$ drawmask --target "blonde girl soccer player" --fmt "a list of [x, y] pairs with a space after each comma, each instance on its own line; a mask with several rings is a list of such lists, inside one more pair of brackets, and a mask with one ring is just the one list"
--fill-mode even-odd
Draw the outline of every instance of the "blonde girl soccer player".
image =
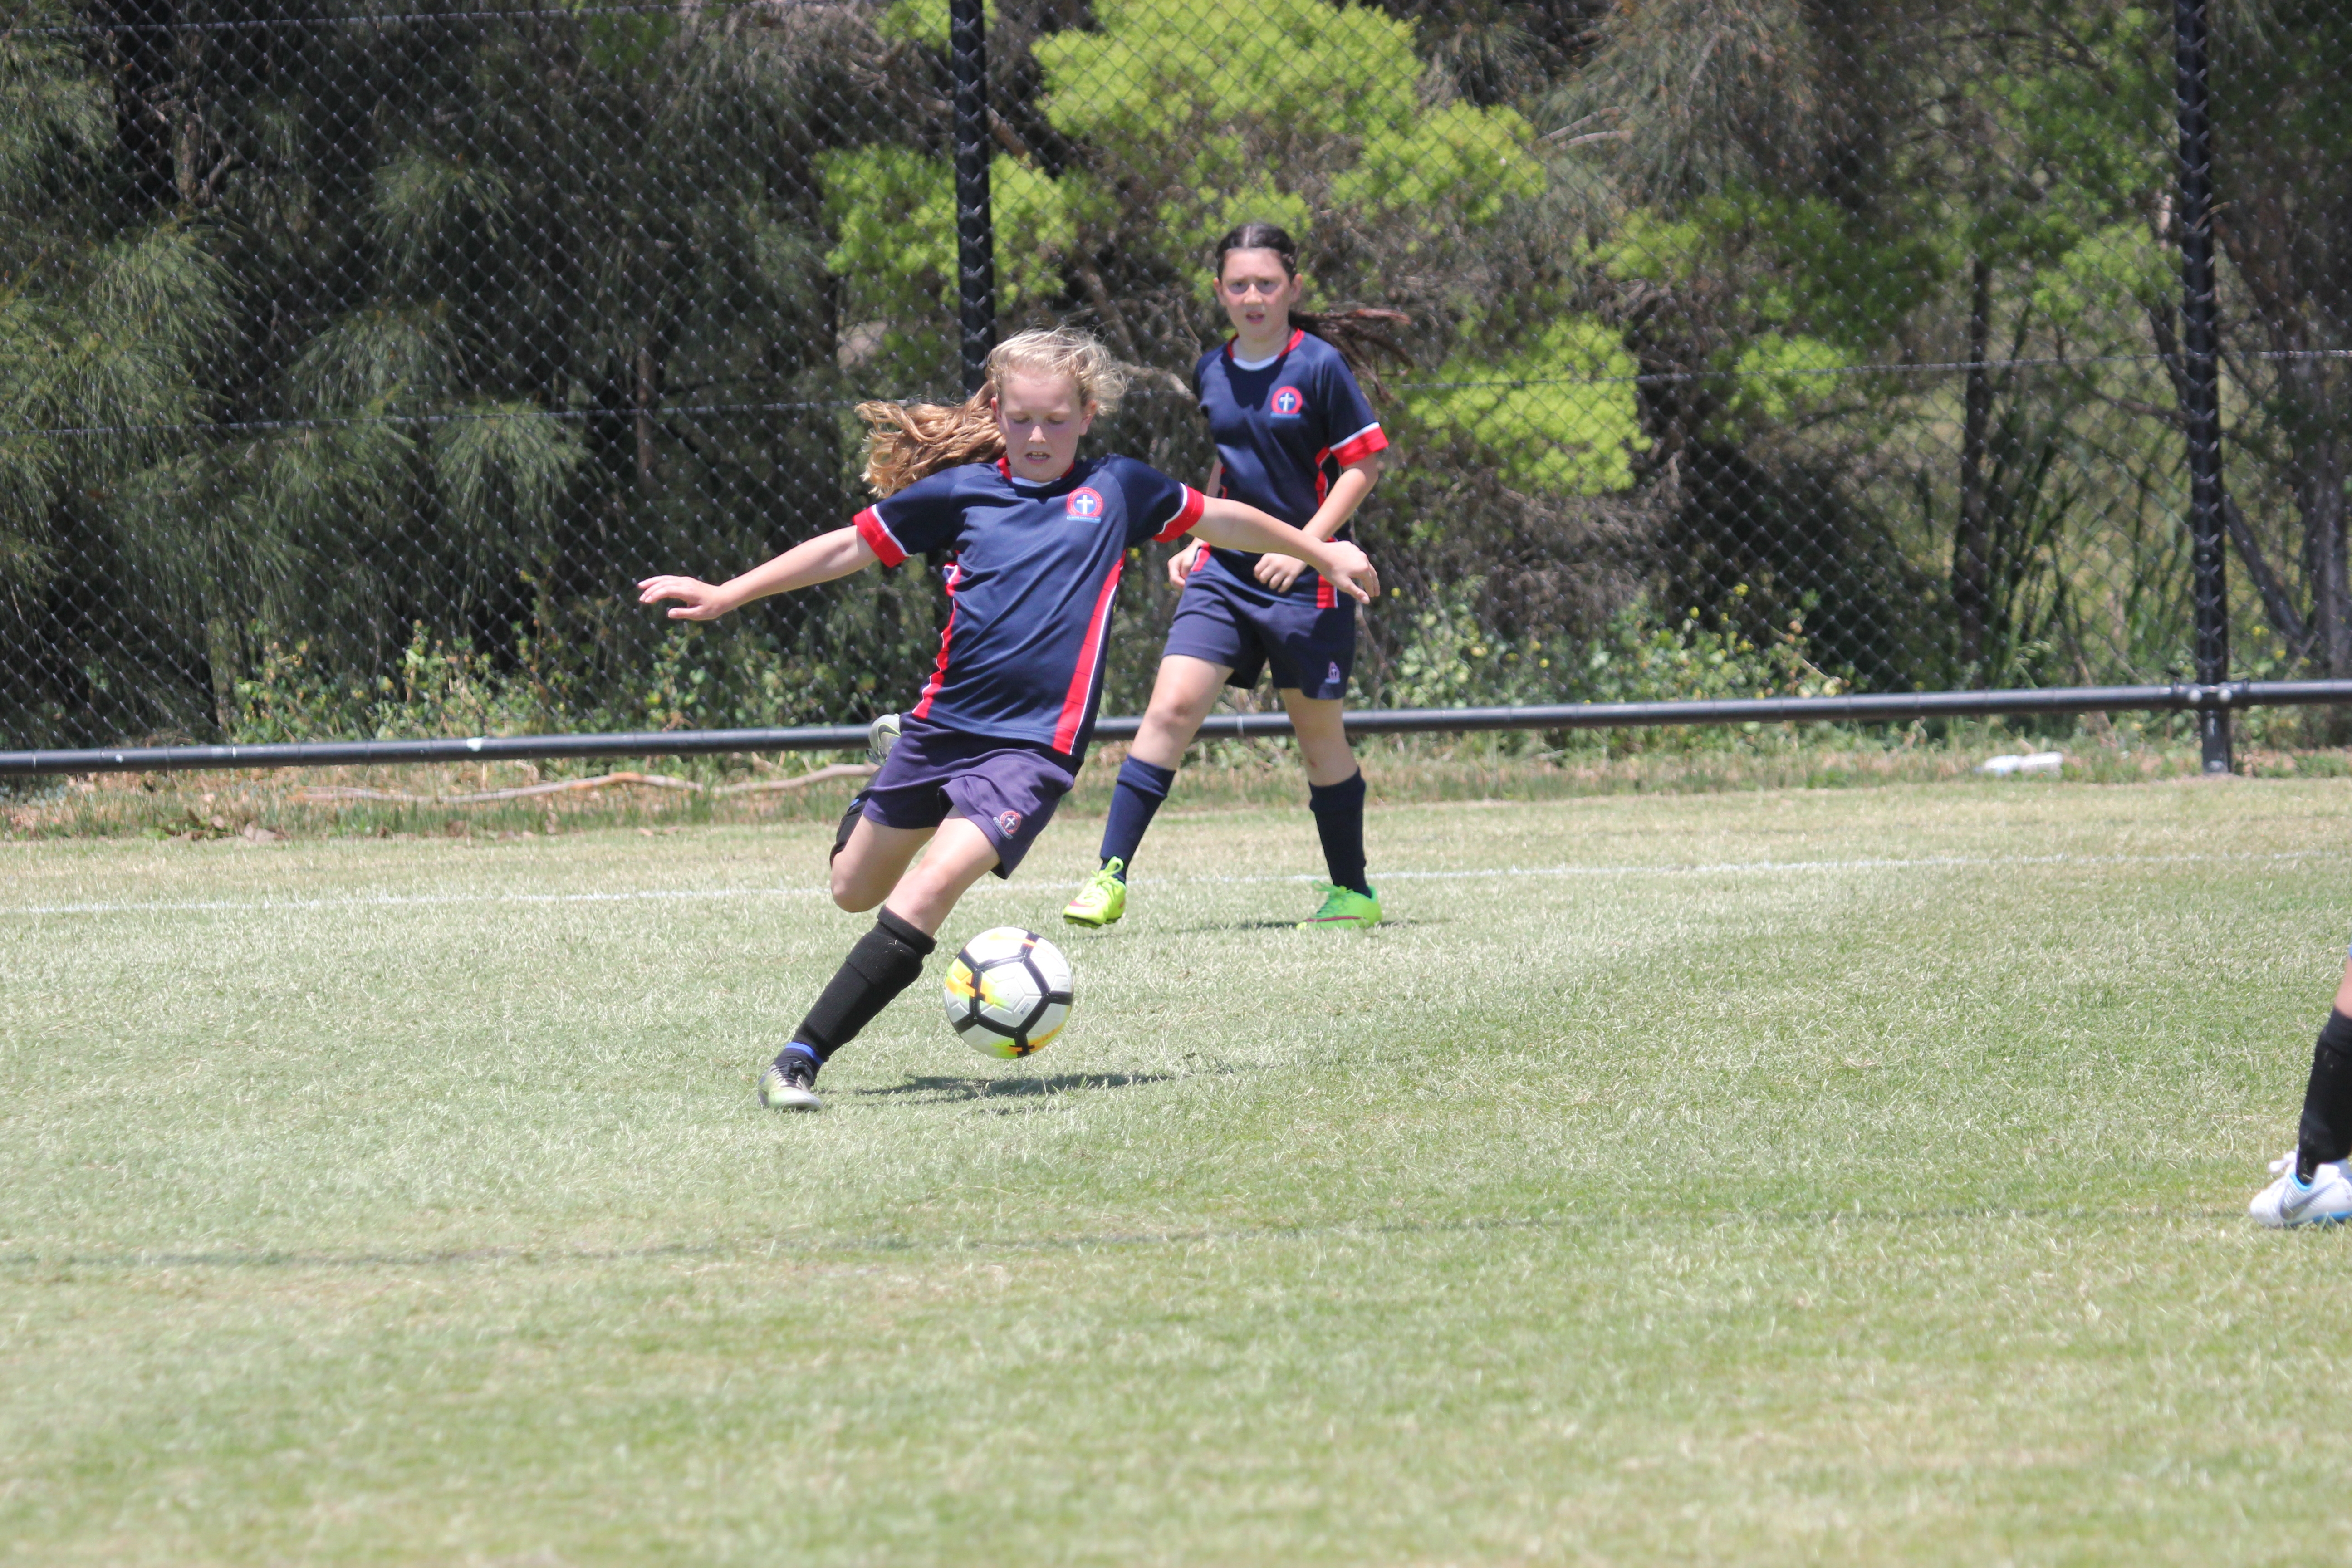
[[1126, 456], [1077, 460], [1077, 447], [1094, 418], [1115, 405], [1123, 383], [1116, 363], [1091, 338], [1066, 329], [1021, 333], [991, 353], [983, 389], [962, 406], [863, 404], [858, 411], [872, 427], [866, 479], [881, 499], [841, 527], [718, 586], [683, 576], [654, 576], [639, 583], [641, 604], [676, 601], [670, 619], [711, 620], [756, 598], [835, 580], [878, 562], [887, 569], [929, 550], [951, 554], [945, 587], [951, 606], [934, 668], [886, 761], [845, 819], [833, 853], [830, 890], [844, 910], [880, 910], [760, 1081], [759, 1099], [768, 1108], [815, 1110], [820, 1067], [920, 974], [938, 931], [963, 892], [986, 872], [1009, 877], [1074, 781], [1095, 721], [1113, 606], [1128, 550], [1150, 540], [1173, 542], [1190, 531], [1225, 548], [1282, 552], [1306, 559], [1355, 600], [1379, 591], [1370, 563], [1355, 547], [1309, 536], [1238, 501], [1209, 498]]
[[[1379, 922], [1382, 910], [1367, 876], [1363, 830], [1365, 783], [1344, 731], [1343, 700], [1357, 642], [1355, 602], [1297, 552], [1256, 552], [1214, 544], [1187, 548], [1170, 563], [1182, 593], [1142, 726], [1118, 776], [1097, 872], [1065, 909], [1066, 921], [1099, 929], [1124, 915], [1128, 869], [1191, 742], [1224, 686], [1251, 689], [1268, 668], [1298, 742], [1328, 875], [1320, 906], [1301, 929], [1363, 929]], [[1198, 363], [1193, 382], [1218, 452], [1210, 489], [1268, 512], [1318, 540], [1339, 540], [1378, 478], [1386, 438], [1354, 373], [1353, 357], [1374, 346], [1402, 357], [1379, 328], [1407, 320], [1395, 311], [1364, 310], [1317, 317], [1295, 309], [1301, 293], [1295, 243], [1278, 226], [1253, 222], [1229, 232], [1215, 247], [1216, 290], [1234, 336]]]

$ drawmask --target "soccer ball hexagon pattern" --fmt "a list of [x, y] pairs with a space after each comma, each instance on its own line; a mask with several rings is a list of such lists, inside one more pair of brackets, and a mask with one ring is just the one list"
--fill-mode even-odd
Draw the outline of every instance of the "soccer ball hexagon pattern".
[[983, 1055], [1008, 1059], [1028, 1056], [1049, 1043], [1064, 1027], [1072, 1004], [1072, 972], [1066, 955], [1041, 935], [1020, 928], [1002, 927], [982, 931], [966, 942], [950, 967], [943, 984], [946, 1018], [960, 1038]]

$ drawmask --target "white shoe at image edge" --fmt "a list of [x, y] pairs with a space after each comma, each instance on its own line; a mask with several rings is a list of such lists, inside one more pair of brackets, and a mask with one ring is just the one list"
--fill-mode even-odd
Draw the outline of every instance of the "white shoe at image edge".
[[2292, 1151], [2269, 1166], [2276, 1178], [2249, 1203], [2249, 1215], [2265, 1226], [2283, 1228], [2311, 1224], [2334, 1224], [2352, 1218], [2352, 1181], [2341, 1162], [2318, 1165], [2308, 1186], [2296, 1176], [2296, 1153]]

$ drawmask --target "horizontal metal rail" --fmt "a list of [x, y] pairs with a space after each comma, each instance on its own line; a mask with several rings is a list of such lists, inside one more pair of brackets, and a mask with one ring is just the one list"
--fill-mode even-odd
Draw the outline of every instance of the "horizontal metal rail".
[[[1530, 731], [1753, 723], [1887, 723], [1923, 719], [2122, 711], [2196, 711], [2271, 706], [2352, 704], [2352, 679], [1925, 692], [1632, 703], [1358, 710], [1346, 715], [1350, 734]], [[0, 776], [222, 769], [252, 769], [790, 752], [863, 750], [866, 737], [865, 726], [828, 725], [787, 728], [229, 745], [0, 752]], [[1200, 728], [1202, 738], [1252, 738], [1290, 733], [1286, 713], [1214, 713]], [[1136, 717], [1108, 717], [1097, 722], [1097, 740], [1132, 740], [1141, 721]]]

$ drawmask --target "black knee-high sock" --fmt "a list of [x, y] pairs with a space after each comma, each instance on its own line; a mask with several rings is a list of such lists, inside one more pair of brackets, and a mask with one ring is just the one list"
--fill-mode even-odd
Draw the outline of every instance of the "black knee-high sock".
[[2352, 1017], [2334, 1009], [2317, 1037], [2298, 1131], [2297, 1173], [2307, 1183], [2318, 1164], [2342, 1160], [2352, 1149]]
[[879, 911], [876, 926], [859, 939], [793, 1035], [794, 1043], [813, 1047], [821, 1063], [851, 1040], [886, 1005], [920, 976], [926, 957], [936, 948], [936, 941], [885, 908]]
[[1369, 897], [1363, 833], [1363, 815], [1367, 786], [1360, 770], [1347, 780], [1334, 785], [1310, 785], [1310, 808], [1315, 816], [1331, 882]]

